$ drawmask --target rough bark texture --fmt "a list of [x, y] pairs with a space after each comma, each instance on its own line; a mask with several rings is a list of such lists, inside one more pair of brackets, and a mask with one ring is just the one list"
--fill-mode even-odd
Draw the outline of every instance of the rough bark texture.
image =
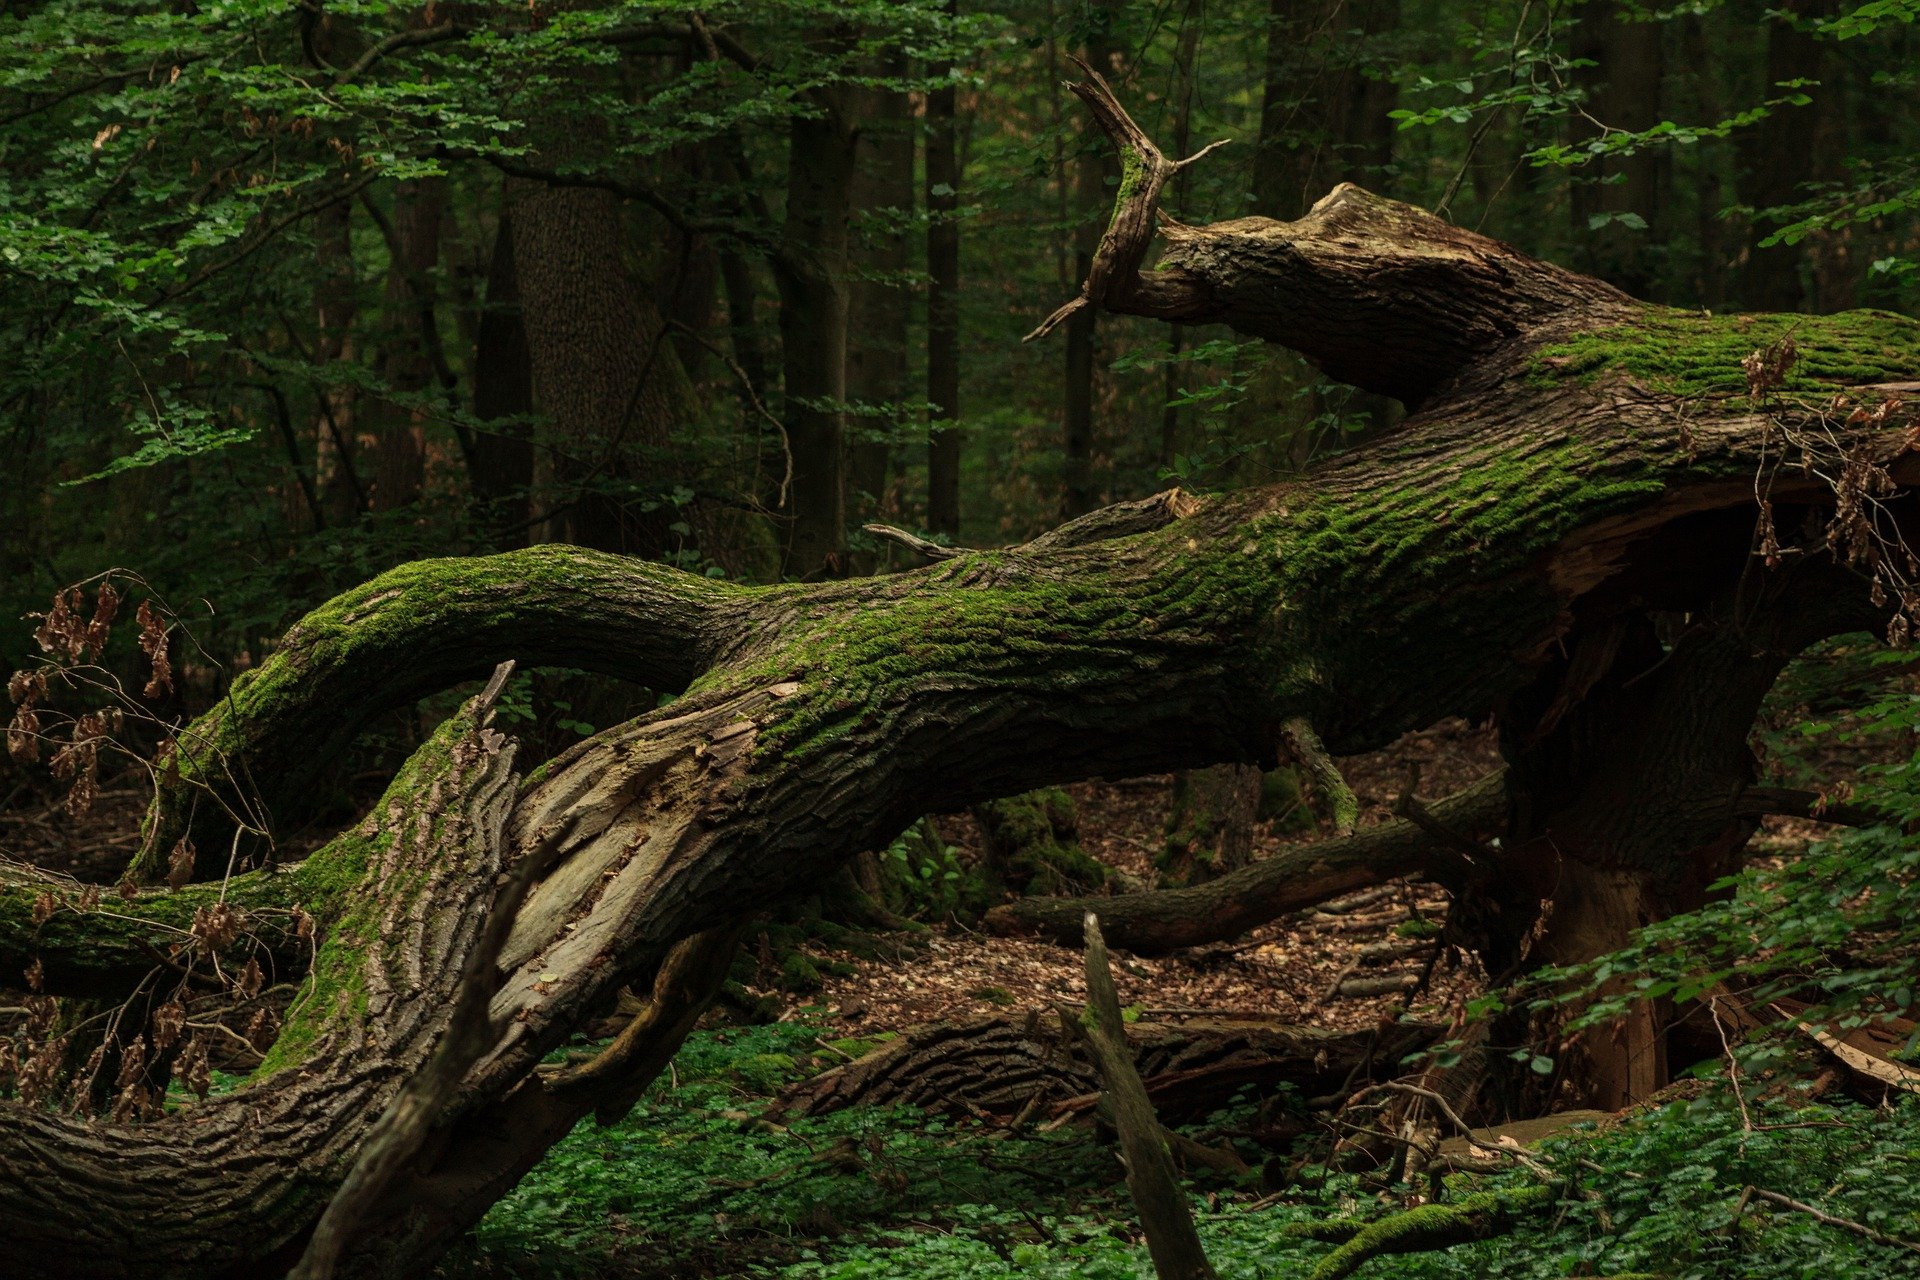
[[[783, 1094], [782, 1108], [791, 1114], [819, 1115], [857, 1105], [907, 1105], [960, 1115], [1051, 1116], [1089, 1109], [1100, 1078], [1073, 1026], [1054, 1016], [1020, 1019], [994, 1018], [915, 1027], [865, 1056], [794, 1087]], [[1144, 1019], [1127, 1027], [1127, 1042], [1153, 1107], [1171, 1124], [1202, 1118], [1224, 1105], [1241, 1089], [1290, 1083], [1312, 1098], [1398, 1069], [1400, 1061], [1437, 1037], [1437, 1027], [1398, 1023], [1377, 1031], [1341, 1032], [1225, 1015], [1175, 1022]]]
[[511, 216], [503, 213], [496, 236], [475, 336], [472, 397], [475, 418], [498, 425], [473, 434], [466, 450], [472, 491], [481, 511], [483, 526], [491, 530], [495, 549], [508, 550], [527, 544], [534, 465], [533, 441], [528, 420], [534, 408], [531, 364], [513, 253]]
[[666, 447], [691, 395], [657, 305], [634, 283], [624, 261], [620, 202], [609, 192], [515, 180], [510, 211], [519, 298], [529, 349], [534, 392], [553, 433], [545, 537], [644, 557], [658, 554], [670, 541], [671, 509], [650, 509], [621, 490], [647, 478], [647, 461]]
[[[1783, 538], [1851, 502], [1840, 549], [1866, 521], [1904, 520], [1915, 414], [1889, 398], [1920, 367], [1920, 324], [1890, 315], [1712, 317], [1650, 306], [1417, 211], [1343, 186], [1300, 221], [1171, 228], [1160, 269], [1143, 274], [1154, 162], [1130, 145], [1127, 181], [1086, 298], [1109, 309], [1230, 326], [1293, 344], [1334, 373], [1423, 406], [1394, 430], [1319, 468], [1304, 482], [1159, 508], [1159, 522], [1125, 519], [876, 580], [744, 588], [570, 547], [404, 566], [318, 610], [176, 749], [182, 766], [149, 824], [160, 865], [192, 806], [261, 816], [299, 793], [301, 764], [381, 706], [477, 675], [503, 656], [615, 671], [680, 698], [558, 756], [514, 795], [469, 717], [417, 759], [367, 824], [329, 848], [350, 906], [317, 904], [322, 949], [302, 1005], [256, 1081], [226, 1098], [141, 1127], [92, 1126], [13, 1103], [0, 1106], [0, 1213], [15, 1274], [58, 1274], [83, 1255], [97, 1275], [270, 1275], [283, 1271], [373, 1121], [438, 1039], [455, 961], [476, 935], [497, 864], [549, 867], [515, 916], [490, 1012], [495, 1033], [422, 1156], [345, 1266], [354, 1275], [416, 1271], [607, 1092], [559, 1090], [534, 1067], [629, 983], [656, 985], [683, 943], [818, 885], [855, 852], [885, 844], [912, 819], [1054, 782], [1274, 759], [1289, 721], [1303, 716], [1338, 755], [1368, 749], [1448, 715], [1511, 714], [1513, 806], [1502, 873], [1531, 864], [1562, 893], [1544, 843], [1577, 842], [1593, 919], [1693, 882], [1738, 834], [1745, 766], [1730, 725], [1795, 645], [1877, 613], [1815, 535], [1768, 569], [1753, 554], [1757, 485]], [[1693, 629], [1656, 665], [1632, 662], [1635, 631], [1660, 611], [1687, 611]], [[1792, 333], [1799, 359], [1770, 385], [1749, 386], [1742, 359]], [[1486, 948], [1515, 936], [1501, 894], [1469, 888], [1487, 903]], [[1880, 505], [1828, 483], [1843, 453]], [[1583, 750], [1611, 742], [1627, 769], [1579, 771]], [[40, 944], [50, 970], [87, 940]], [[1687, 764], [1673, 779], [1641, 770], [1662, 758]], [[689, 1019], [663, 1019], [665, 1045]]]
[[1223, 765], [1176, 775], [1164, 846], [1156, 864], [1175, 884], [1194, 884], [1242, 868], [1250, 859], [1261, 794], [1263, 771], [1256, 765]]

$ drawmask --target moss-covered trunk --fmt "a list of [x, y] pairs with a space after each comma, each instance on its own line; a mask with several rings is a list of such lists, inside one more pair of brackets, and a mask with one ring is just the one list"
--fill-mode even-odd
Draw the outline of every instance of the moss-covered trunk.
[[[641, 1085], [703, 997], [670, 959], [749, 913], [816, 886], [857, 851], [881, 846], [914, 818], [1061, 781], [1275, 760], [1287, 724], [1304, 717], [1336, 754], [1366, 750], [1440, 718], [1530, 706], [1538, 744], [1606, 682], [1580, 668], [1582, 644], [1655, 609], [1699, 611], [1780, 578], [1752, 556], [1757, 480], [1779, 531], [1795, 530], [1850, 499], [1823, 478], [1839, 450], [1881, 504], [1854, 522], [1897, 517], [1911, 476], [1911, 411], [1890, 406], [1920, 363], [1920, 325], [1888, 315], [1717, 318], [1651, 307], [1408, 208], [1343, 187], [1302, 220], [1169, 229], [1175, 245], [1159, 273], [1137, 272], [1162, 169], [1135, 154], [1087, 298], [1114, 308], [1231, 325], [1296, 345], [1334, 373], [1420, 406], [1400, 427], [1291, 484], [1208, 500], [1169, 500], [1093, 517], [1019, 548], [973, 553], [884, 579], [747, 589], [567, 547], [405, 566], [319, 610], [177, 747], [181, 768], [154, 813], [145, 868], [165, 867], [172, 837], [197, 822], [202, 850], [231, 847], [216, 827], [228, 809], [255, 824], [301, 795], [304, 762], [381, 707], [477, 675], [501, 657], [591, 667], [684, 693], [667, 707], [578, 744], [524, 783], [501, 818], [502, 862], [543, 868], [502, 949], [489, 1037], [422, 1153], [360, 1223], [360, 1274], [416, 1268], [475, 1218], [576, 1118]], [[358, 1141], [435, 1037], [446, 977], [427, 957], [460, 951], [493, 878], [473, 841], [431, 818], [471, 791], [447, 774], [445, 737], [331, 858], [385, 830], [410, 851], [378, 874], [301, 872], [349, 901], [324, 923], [303, 1006], [339, 1021], [290, 1023], [265, 1077], [232, 1096], [144, 1126], [91, 1126], [9, 1102], [0, 1112], [0, 1212], [21, 1270], [56, 1272], [81, 1240], [101, 1273], [272, 1275], [323, 1207]], [[586, 1081], [537, 1076], [535, 1065], [630, 983], [656, 984], [651, 1043]], [[1676, 828], [1728, 830], [1740, 787], [1638, 791], [1595, 864], [1672, 842]], [[1521, 752], [1512, 833], [1559, 841], [1609, 796], [1541, 781]], [[18, 941], [59, 973], [109, 928], [105, 913]], [[1854, 626], [1867, 610], [1864, 581], [1830, 570], [1826, 626]], [[1792, 338], [1798, 358], [1782, 376], [1750, 388], [1741, 359]], [[1686, 687], [1683, 645], [1658, 675], [1617, 671], [1619, 692]], [[1696, 761], [1724, 732], [1685, 733], [1687, 698], [1674, 698], [1673, 760]], [[1785, 631], [1728, 686], [1748, 690], [1810, 631]], [[1702, 633], [1750, 654], [1744, 623]], [[1810, 565], [1829, 556], [1819, 536], [1785, 558]], [[294, 1104], [319, 1091], [333, 1100], [321, 1115]]]

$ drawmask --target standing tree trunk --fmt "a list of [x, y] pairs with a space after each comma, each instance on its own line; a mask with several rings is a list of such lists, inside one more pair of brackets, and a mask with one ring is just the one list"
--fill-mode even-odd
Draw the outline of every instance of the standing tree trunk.
[[[1811, 108], [1780, 105], [1744, 135], [1737, 153], [1741, 168], [1738, 185], [1741, 203], [1756, 211], [1796, 203], [1804, 198], [1803, 187], [1814, 178], [1816, 118]], [[1808, 295], [1801, 273], [1805, 255], [1801, 245], [1762, 246], [1777, 224], [1757, 218], [1750, 223], [1746, 258], [1740, 281], [1740, 303], [1759, 310], [1794, 311], [1806, 306]], [[1775, 18], [1766, 24], [1765, 76], [1759, 91], [1769, 100], [1788, 92], [1775, 87], [1783, 82], [1820, 79], [1822, 64], [1822, 44], [1800, 23], [1823, 12], [1829, 0], [1785, 0]]]
[[[1064, 439], [1062, 517], [1071, 519], [1091, 511], [1098, 503], [1098, 489], [1093, 472], [1096, 429], [1095, 390], [1097, 312], [1089, 308], [1069, 318], [1065, 339]], [[1101, 224], [1087, 213], [1110, 203], [1109, 182], [1119, 176], [1113, 158], [1092, 127], [1083, 135], [1075, 170], [1075, 194], [1083, 219], [1075, 233], [1075, 275], [1085, 279], [1101, 239]], [[1089, 4], [1090, 29], [1086, 44], [1086, 62], [1104, 75], [1114, 74], [1123, 51], [1111, 44], [1112, 8], [1106, 3]]]
[[848, 118], [843, 90], [817, 92], [819, 116], [796, 116], [790, 124], [785, 241], [773, 264], [781, 299], [780, 323], [788, 441], [792, 454], [791, 516], [781, 570], [788, 579], [812, 580], [844, 573], [845, 525], [844, 405], [847, 393], [848, 308], [847, 281], [849, 227], [857, 134], [855, 122]]
[[[1653, 298], [1666, 273], [1654, 257], [1655, 247], [1666, 244], [1662, 174], [1666, 148], [1645, 147], [1623, 158], [1602, 158], [1574, 172], [1570, 205], [1575, 266], [1639, 296]], [[1604, 129], [1642, 132], [1662, 120], [1663, 38], [1666, 24], [1639, 18], [1633, 6], [1616, 2], [1588, 4], [1579, 10], [1572, 42], [1573, 57], [1596, 64], [1575, 71], [1575, 83], [1586, 92], [1585, 116], [1576, 116], [1576, 134], [1583, 138]]]
[[[1175, 155], [1184, 155], [1189, 152], [1194, 91], [1194, 69], [1204, 11], [1204, 0], [1189, 0], [1181, 24], [1175, 52], [1175, 78], [1170, 135]], [[1182, 379], [1181, 356], [1185, 346], [1185, 326], [1175, 323], [1170, 326], [1167, 346], [1168, 362], [1164, 373], [1162, 391], [1163, 401], [1159, 461], [1162, 468], [1172, 468], [1180, 446], [1181, 411], [1176, 403]], [[1185, 209], [1188, 185], [1185, 169], [1174, 177], [1174, 205], [1180, 209]]]
[[1175, 884], [1195, 884], [1238, 869], [1250, 861], [1264, 773], [1257, 765], [1231, 764], [1177, 774], [1166, 829], [1165, 845], [1157, 864]]
[[[3, 935], [36, 950], [49, 984], [177, 938], [181, 912], [211, 894], [269, 926], [299, 905], [319, 927], [277, 982], [314, 956], [299, 1008], [257, 1076], [232, 1094], [143, 1124], [91, 1123], [14, 1103], [0, 1106], [0, 1213], [13, 1275], [62, 1275], [82, 1256], [97, 1276], [268, 1276], [285, 1271], [404, 1078], [435, 1054], [473, 953], [499, 868], [535, 877], [502, 945], [482, 1042], [427, 1143], [359, 1219], [347, 1275], [417, 1274], [582, 1115], [620, 1116], [692, 1022], [744, 916], [805, 893], [915, 818], [1060, 781], [1273, 760], [1289, 724], [1305, 718], [1333, 753], [1365, 751], [1448, 715], [1507, 715], [1520, 777], [1503, 849], [1546, 835], [1620, 891], [1573, 872], [1553, 885], [1553, 921], [1654, 912], [1725, 857], [1746, 801], [1741, 722], [1783, 656], [1818, 633], [1886, 616], [1846, 564], [1852, 548], [1912, 519], [1917, 412], [1895, 399], [1920, 359], [1920, 323], [1876, 311], [1831, 317], [1714, 316], [1653, 306], [1419, 211], [1343, 185], [1300, 220], [1169, 226], [1159, 269], [1140, 271], [1169, 166], [1099, 83], [1079, 87], [1133, 170], [1083, 293], [1042, 327], [1093, 306], [1282, 340], [1339, 376], [1419, 407], [1392, 436], [1340, 454], [1300, 483], [1096, 513], [1031, 543], [871, 580], [750, 588], [564, 545], [402, 566], [314, 611], [172, 749], [138, 869], [153, 873], [192, 821], [202, 848], [229, 848], [220, 804], [276, 807], [300, 796], [309, 769], [385, 707], [484, 673], [502, 653], [613, 672], [680, 698], [578, 745], [522, 785], [477, 706], [424, 747], [367, 820], [303, 864], [223, 878], [224, 859], [205, 859], [198, 886], [133, 892], [104, 912], [52, 880], [0, 877]], [[1838, 456], [1869, 473], [1874, 509], [1771, 570], [1752, 555], [1758, 477], [1776, 530], [1797, 530], [1835, 511]], [[655, 994], [631, 1031], [585, 1068], [540, 1074], [537, 1065], [632, 983]], [[1651, 671], [1635, 629], [1650, 608], [1694, 613], [1703, 627]], [[1800, 359], [1769, 388], [1749, 385], [1742, 358], [1791, 332]], [[208, 952], [251, 942], [207, 934]], [[1464, 899], [1511, 900], [1468, 883]], [[56, 910], [33, 932], [43, 892]], [[1833, 415], [1836, 394], [1866, 411]]]
[[[319, 212], [315, 217], [316, 301], [316, 329], [312, 362], [325, 379], [330, 364], [349, 358], [353, 322], [358, 306], [351, 234], [352, 203], [342, 200]], [[323, 380], [316, 385], [315, 469], [324, 515], [329, 524], [347, 524], [371, 505], [356, 469], [353, 411], [355, 399], [351, 385], [336, 387]]]
[[[384, 223], [390, 258], [381, 316], [383, 331], [382, 378], [390, 395], [403, 398], [420, 395], [433, 381], [433, 347], [438, 337], [430, 328], [434, 311], [434, 273], [438, 268], [447, 195], [445, 178], [422, 178], [396, 183], [391, 216]], [[408, 506], [419, 500], [425, 480], [426, 444], [423, 411], [391, 400], [364, 416], [375, 431], [371, 501], [375, 510], [392, 511]]]
[[[858, 523], [881, 519], [890, 514], [883, 509], [893, 452], [893, 441], [911, 393], [908, 347], [912, 325], [912, 294], [907, 280], [912, 260], [907, 224], [915, 208], [915, 127], [904, 90], [883, 87], [862, 91], [861, 125], [856, 142], [851, 202], [860, 219], [860, 260], [849, 288], [847, 379], [850, 398], [858, 405], [849, 453], [849, 479]], [[880, 69], [883, 76], [896, 81], [905, 77], [904, 59], [893, 58]]]
[[[925, 206], [928, 223], [926, 250], [929, 285], [927, 309], [927, 394], [929, 412], [927, 525], [932, 533], [956, 539], [960, 528], [960, 471], [962, 438], [958, 427], [960, 368], [959, 336], [960, 260], [959, 187], [961, 180], [957, 141], [957, 95], [951, 62], [939, 61], [928, 67], [929, 78], [937, 82], [926, 96]], [[948, 17], [958, 17], [958, 0], [948, 0]]]
[[498, 424], [490, 431], [475, 432], [469, 454], [471, 490], [483, 523], [498, 550], [527, 545], [534, 456], [528, 419], [533, 410], [532, 371], [514, 261], [511, 215], [503, 213], [497, 231], [476, 332], [473, 365], [473, 413], [480, 421]]
[[513, 180], [510, 209], [515, 267], [536, 398], [552, 432], [547, 538], [652, 558], [669, 546], [672, 511], [636, 498], [631, 489], [640, 483], [663, 489], [657, 470], [691, 393], [657, 307], [630, 277], [626, 264], [620, 203], [608, 191]]

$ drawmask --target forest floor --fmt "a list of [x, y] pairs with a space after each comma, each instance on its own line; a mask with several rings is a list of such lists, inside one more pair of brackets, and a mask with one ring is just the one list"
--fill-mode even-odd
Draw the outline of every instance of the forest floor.
[[[976, 1280], [1004, 1276], [1076, 1280], [1138, 1280], [1151, 1274], [1108, 1134], [1090, 1123], [1029, 1126], [862, 1105], [820, 1116], [787, 1115], [781, 1095], [892, 1034], [923, 1023], [1049, 1011], [1083, 999], [1079, 949], [985, 935], [952, 920], [928, 920], [851, 950], [801, 943], [825, 978], [817, 991], [752, 990], [779, 1002], [778, 1022], [739, 1028], [716, 1013], [629, 1117], [604, 1127], [585, 1123], [553, 1149], [437, 1274], [468, 1277], [610, 1276], [620, 1280], [692, 1280], [743, 1275], [801, 1280]], [[1905, 1172], [1920, 1144], [1920, 1104], [1879, 1111], [1782, 1094], [1749, 1100], [1723, 1089], [1699, 1091], [1585, 1138], [1572, 1159], [1635, 1172], [1503, 1240], [1368, 1265], [1376, 1280], [1641, 1274], [1678, 1257], [1699, 1262], [1660, 1274], [1691, 1278], [1804, 1276], [1809, 1258], [1831, 1275], [1908, 1276], [1901, 1253], [1794, 1214], [1769, 1218], [1749, 1210], [1746, 1231], [1702, 1235], [1756, 1181], [1807, 1200], [1859, 1202], [1846, 1211], [1920, 1235], [1920, 1183]], [[1411, 919], [1444, 922], [1445, 896], [1425, 883], [1398, 882], [1285, 917], [1237, 940], [1152, 959], [1115, 955], [1121, 1000], [1155, 1022], [1202, 1014], [1237, 1014], [1335, 1030], [1364, 1030], [1404, 1017], [1446, 1025], [1485, 983], [1476, 966], [1442, 951], [1426, 984], [1407, 994], [1341, 995], [1341, 979], [1425, 972], [1425, 957], [1401, 958], [1392, 970], [1362, 968], [1360, 951]], [[1246, 1176], [1189, 1168], [1204, 1243], [1225, 1280], [1306, 1276], [1329, 1252], [1304, 1226], [1347, 1214], [1374, 1219], [1408, 1201], [1316, 1161], [1311, 1131], [1295, 1151], [1266, 1155], [1247, 1136], [1267, 1125], [1269, 1100], [1246, 1101], [1180, 1130], [1197, 1141], [1241, 1151], [1256, 1163]], [[72, 823], [49, 801], [0, 808], [0, 852], [97, 879], [110, 878], [127, 854], [143, 798], [132, 782], [107, 786], [87, 819]], [[1363, 805], [1363, 825], [1386, 821], [1413, 764], [1427, 799], [1456, 793], [1499, 765], [1493, 733], [1453, 720], [1339, 764]], [[1077, 841], [1132, 885], [1150, 885], [1171, 802], [1170, 777], [1076, 783]], [[938, 835], [963, 863], [979, 857], [983, 834], [965, 814], [934, 818]], [[1772, 819], [1757, 843], [1777, 857], [1804, 847], [1820, 827]], [[1318, 836], [1260, 830], [1254, 856]], [[1462, 1188], [1524, 1188], [1534, 1176], [1518, 1169]]]
[[[1485, 976], [1475, 961], [1450, 948], [1439, 948], [1428, 982], [1409, 995], [1342, 995], [1341, 981], [1421, 974], [1426, 956], [1405, 957], [1388, 969], [1362, 965], [1361, 949], [1385, 940], [1407, 919], [1445, 923], [1446, 897], [1430, 884], [1399, 881], [1280, 918], [1231, 943], [1191, 948], [1160, 958], [1121, 956], [1115, 975], [1122, 1002], [1152, 1017], [1233, 1013], [1337, 1030], [1360, 1029], [1406, 1014], [1442, 1024], [1484, 986]], [[1051, 1008], [1084, 998], [1080, 950], [1035, 940], [989, 936], [950, 920], [933, 922], [925, 934], [901, 935], [876, 958], [817, 945], [806, 949], [828, 975], [820, 991], [795, 995], [767, 988], [786, 1002], [783, 1016], [825, 1022], [841, 1035], [864, 1036], [930, 1022]], [[1422, 796], [1437, 799], [1464, 789], [1500, 766], [1496, 734], [1455, 719], [1412, 733], [1382, 750], [1338, 761], [1362, 806], [1361, 827], [1388, 821], [1411, 766], [1419, 768]], [[1153, 855], [1164, 843], [1173, 779], [1164, 776], [1073, 784], [1066, 789], [1075, 800], [1080, 847], [1121, 874], [1123, 885], [1153, 886]], [[1801, 849], [1822, 830], [1816, 823], [1770, 818], [1755, 843], [1777, 854]], [[984, 837], [969, 814], [935, 818], [938, 833], [966, 864], [979, 858]], [[1280, 836], [1264, 823], [1256, 831], [1254, 858], [1269, 857], [1281, 847], [1326, 838], [1318, 829]]]

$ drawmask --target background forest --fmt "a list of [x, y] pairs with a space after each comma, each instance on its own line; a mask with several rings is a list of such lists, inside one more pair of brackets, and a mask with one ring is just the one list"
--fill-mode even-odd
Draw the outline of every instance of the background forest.
[[[1232, 139], [1169, 183], [1162, 207], [1183, 222], [1296, 217], [1350, 181], [1658, 302], [1706, 311], [1920, 310], [1920, 0], [1584, 0], [916, 0], [387, 4], [376, 0], [6, 0], [0, 46], [0, 665], [31, 669], [49, 600], [106, 572], [165, 616], [93, 653], [140, 710], [94, 730], [117, 749], [45, 761], [19, 737], [0, 771], [0, 855], [48, 851], [83, 880], [111, 880], [145, 795], [140, 756], [221, 697], [309, 609], [401, 562], [568, 542], [752, 584], [886, 573], [926, 562], [911, 544], [1007, 546], [1104, 505], [1179, 488], [1210, 493], [1286, 478], [1399, 422], [1401, 404], [1330, 381], [1297, 355], [1225, 329], [1080, 312], [1044, 341], [1022, 340], [1081, 284], [1123, 179], [1118, 157], [1062, 83], [1083, 59], [1171, 156]], [[797, 1112], [792, 1090], [953, 1001], [890, 999], [884, 974], [924, 964], [1006, 893], [1194, 880], [1340, 822], [1325, 788], [1289, 771], [1083, 787], [924, 822], [862, 863], [858, 888], [762, 923], [725, 1001], [738, 1028], [700, 1032], [673, 1078], [616, 1127], [574, 1133], [487, 1221], [456, 1265], [508, 1273], [612, 1267], [645, 1276], [1131, 1276], [1148, 1274], [1106, 1143], [1018, 1118], [1000, 1134], [879, 1108]], [[1495, 1161], [1485, 1245], [1371, 1265], [1367, 1275], [1920, 1276], [1920, 1114], [1894, 1090], [1741, 1091], [1740, 1082], [1841, 1075], [1786, 1022], [1734, 1027], [1703, 1086], [1545, 1161], [1593, 1184], [1513, 1236], [1538, 1165]], [[1628, 971], [1643, 995], [1695, 997], [1764, 950], [1757, 976], [1852, 1027], [1899, 1022], [1892, 1062], [1911, 1051], [1919, 782], [1912, 654], [1855, 637], [1795, 664], [1770, 702], [1762, 748], [1777, 780], [1855, 810], [1859, 831], [1826, 843], [1814, 822], [1769, 828], [1775, 859], [1705, 914], [1665, 923], [1630, 954], [1577, 976], [1607, 1014]], [[1328, 1275], [1326, 1217], [1367, 1217], [1417, 1182], [1341, 1165], [1271, 1099], [1242, 1094], [1181, 1120], [1205, 1241], [1222, 1275]], [[1204, 975], [1241, 962], [1225, 948], [1168, 981], [1196, 1000], [1277, 999], [1347, 1032], [1409, 1012], [1409, 983], [1370, 987], [1360, 951], [1321, 948], [1287, 994]], [[518, 675], [501, 709], [541, 759], [654, 705], [657, 695], [566, 669]], [[304, 848], [360, 810], [453, 702], [401, 712], [327, 772], [325, 800], [278, 838]], [[1488, 732], [1456, 723], [1379, 758], [1344, 762], [1369, 819], [1389, 814], [1407, 759], [1464, 785], [1493, 761]], [[1415, 890], [1288, 922], [1271, 947], [1356, 913], [1379, 929], [1344, 941], [1403, 961], [1432, 936], [1432, 905]], [[1458, 1022], [1504, 1011], [1483, 980], [1426, 966], [1417, 987]], [[964, 966], [944, 984], [986, 1010], [1046, 992], [1037, 959], [1022, 977]], [[1551, 1076], [1554, 1057], [1513, 1043], [1521, 1067]], [[1252, 788], [1236, 821], [1208, 788]], [[50, 723], [99, 699], [51, 696]]]

